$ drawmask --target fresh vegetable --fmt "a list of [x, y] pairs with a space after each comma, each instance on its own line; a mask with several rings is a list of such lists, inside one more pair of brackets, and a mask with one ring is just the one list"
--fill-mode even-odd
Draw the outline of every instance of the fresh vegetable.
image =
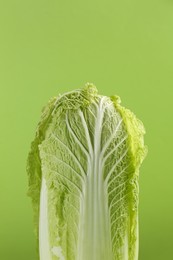
[[146, 149], [143, 142], [144, 128], [142, 124], [133, 113], [121, 106], [119, 97], [115, 96], [109, 97], [99, 95], [95, 86], [89, 83], [82, 89], [78, 89], [52, 99], [44, 109], [37, 129], [35, 138], [32, 144], [28, 159], [27, 169], [29, 178], [29, 195], [32, 199], [36, 231], [38, 243], [39, 260], [133, 260], [138, 259], [138, 201], [139, 191], [138, 186], [139, 168], [146, 153]]

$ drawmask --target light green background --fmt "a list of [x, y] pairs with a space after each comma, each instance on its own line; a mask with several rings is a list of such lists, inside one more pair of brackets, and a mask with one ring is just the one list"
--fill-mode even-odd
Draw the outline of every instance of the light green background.
[[27, 187], [27, 178], [25, 168], [27, 155], [39, 118], [42, 106], [46, 104], [50, 97], [82, 86], [87, 82], [95, 83], [101, 94], [109, 95], [116, 94], [121, 96], [122, 104], [130, 109], [144, 122], [147, 134], [145, 139], [149, 149], [148, 155], [141, 169], [140, 176], [140, 255], [139, 260], [173, 260], [173, 204], [172, 200], [173, 180], [172, 158], [173, 152], [172, 144], [173, 120], [173, 2], [169, 0], [147, 0], [143, 1], [135, 0], [28, 0], [0, 0], [0, 7], [0, 148], [0, 260], [36, 260], [35, 240], [33, 232], [32, 213], [30, 201], [26, 195]]

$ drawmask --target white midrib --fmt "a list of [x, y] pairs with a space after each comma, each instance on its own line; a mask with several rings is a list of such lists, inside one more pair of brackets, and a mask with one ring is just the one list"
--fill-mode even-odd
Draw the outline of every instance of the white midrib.
[[105, 109], [104, 107], [103, 109], [103, 103], [104, 99], [103, 97], [100, 101], [99, 107], [98, 108], [96, 124], [94, 142], [94, 155], [95, 163], [94, 161], [95, 169], [94, 173], [95, 179], [95, 184], [97, 188], [97, 192], [98, 196], [95, 200], [95, 210], [97, 206], [98, 211], [97, 209], [96, 211], [94, 224], [99, 223], [98, 227], [98, 231], [96, 228], [96, 241], [99, 241], [96, 248], [97, 248], [101, 251], [99, 256], [98, 257], [93, 259], [104, 259], [104, 260], [108, 259], [112, 260], [111, 232], [110, 234], [110, 223], [108, 210], [108, 206], [106, 190], [104, 188], [103, 169], [101, 163], [101, 137], [103, 120]]
[[50, 249], [49, 240], [49, 236], [48, 217], [48, 205], [47, 194], [47, 190], [46, 181], [44, 177], [42, 177], [41, 191], [40, 196], [40, 204], [39, 223], [39, 254], [40, 260], [51, 260]]
[[[88, 162], [88, 169], [85, 188], [85, 196], [83, 202], [81, 199], [81, 209], [80, 216], [78, 248], [78, 253], [77, 260], [108, 260], [106, 259], [112, 260], [112, 251], [109, 219], [108, 206], [107, 202], [105, 198], [107, 198], [105, 193], [101, 166], [100, 157], [101, 131], [103, 118], [104, 114], [104, 110], [102, 106], [103, 97], [97, 107], [97, 116], [95, 122], [94, 147], [91, 157], [90, 166]], [[91, 144], [90, 140], [87, 141]]]

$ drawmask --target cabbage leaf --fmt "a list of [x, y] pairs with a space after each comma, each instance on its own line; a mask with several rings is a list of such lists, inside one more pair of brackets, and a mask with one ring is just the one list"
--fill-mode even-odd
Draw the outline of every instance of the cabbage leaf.
[[95, 86], [88, 83], [84, 88], [75, 90], [52, 99], [43, 110], [42, 114], [28, 158], [27, 168], [29, 179], [29, 189], [28, 193], [31, 197], [34, 210], [34, 218], [38, 244], [39, 260], [134, 260], [138, 259], [138, 204], [139, 190], [138, 186], [139, 168], [146, 154], [146, 148], [143, 141], [144, 129], [143, 125], [130, 110], [126, 109], [120, 105], [120, 98], [116, 96], [108, 97], [99, 95]]

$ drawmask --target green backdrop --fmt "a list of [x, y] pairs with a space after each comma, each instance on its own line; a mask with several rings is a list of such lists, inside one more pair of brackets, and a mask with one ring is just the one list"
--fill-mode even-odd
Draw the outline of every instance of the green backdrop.
[[135, 0], [61, 0], [0, 0], [0, 120], [0, 241], [0, 260], [36, 260], [35, 241], [33, 229], [31, 203], [26, 194], [27, 189], [26, 160], [31, 141], [34, 137], [36, 126], [39, 119], [42, 106], [46, 104], [50, 97], [82, 86], [87, 82], [94, 82], [101, 94], [109, 95], [116, 94], [121, 97], [123, 105], [131, 109], [144, 123], [147, 132], [145, 140], [150, 151], [140, 171], [140, 253], [139, 260], [172, 260], [173, 230], [173, 205], [172, 201], [173, 173], [172, 167], [173, 99], [173, 2], [169, 0], [147, 0], [143, 1]]

